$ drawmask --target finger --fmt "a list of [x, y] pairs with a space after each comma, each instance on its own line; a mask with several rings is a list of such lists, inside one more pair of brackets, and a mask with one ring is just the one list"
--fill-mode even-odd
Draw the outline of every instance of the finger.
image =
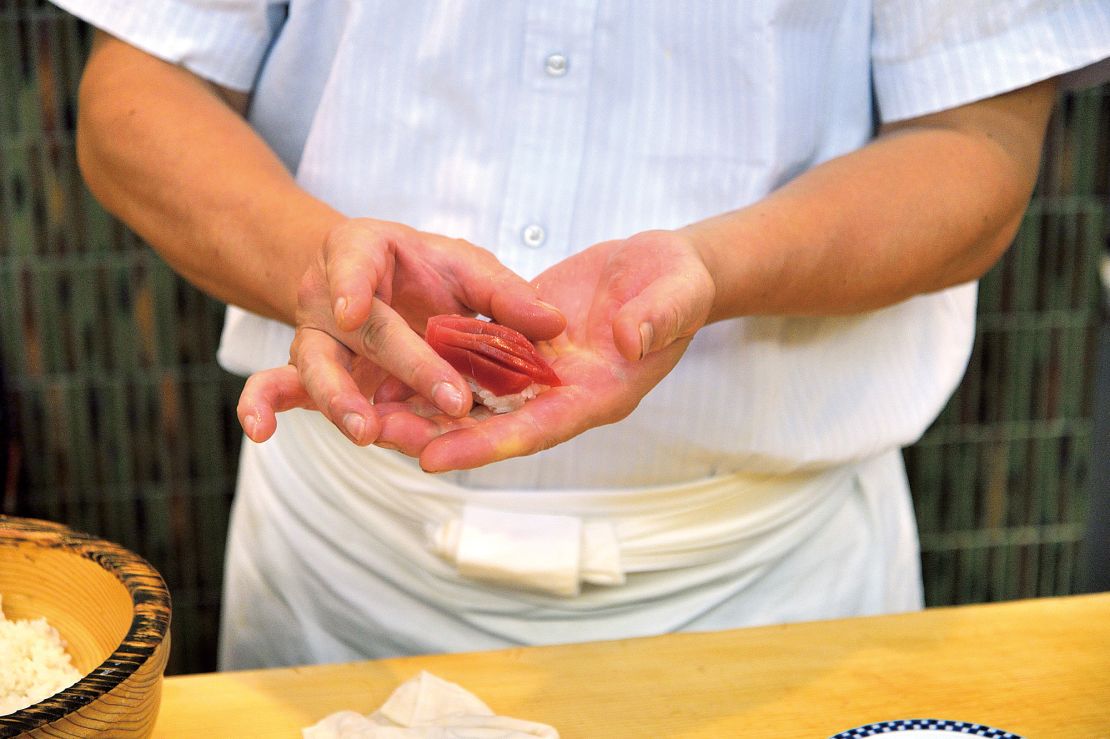
[[351, 347], [357, 347], [360, 354], [368, 358], [402, 383], [433, 402], [446, 414], [456, 417], [464, 416], [470, 410], [472, 394], [462, 377], [417, 334], [410, 328], [405, 320], [381, 300], [375, 299], [368, 317], [358, 332], [344, 337], [344, 342]]
[[534, 341], [552, 339], [566, 329], [566, 318], [558, 308], [540, 299], [535, 287], [500, 263], [492, 254], [474, 247], [483, 254], [483, 258], [462, 260], [455, 266], [455, 275], [463, 291], [466, 304], [477, 312], [493, 318], [496, 322], [515, 329]]
[[372, 309], [372, 301], [375, 294], [387, 302], [391, 300], [395, 244], [389, 233], [359, 221], [348, 221], [329, 231], [324, 250], [324, 265], [335, 323], [342, 331], [354, 331], [367, 320]]
[[260, 443], [270, 438], [276, 430], [276, 413], [295, 408], [313, 408], [311, 400], [301, 384], [297, 370], [292, 364], [252, 374], [248, 379], [241, 393], [236, 411], [240, 423], [248, 437], [253, 441]]
[[428, 415], [420, 410], [413, 411], [408, 404], [398, 403], [383, 404], [379, 411], [382, 424], [381, 431], [376, 444], [381, 447], [396, 450], [413, 457], [418, 457], [425, 447], [434, 439], [449, 431], [474, 425], [479, 422], [480, 415], [472, 415], [461, 418], [453, 418], [440, 413]]
[[591, 408], [577, 386], [566, 386], [551, 389], [531, 400], [521, 410], [491, 416], [484, 421], [459, 429], [449, 430], [428, 442], [420, 455], [420, 465], [426, 472], [437, 472], [474, 468], [513, 457], [529, 455], [551, 447], [597, 425], [591, 420], [594, 415], [584, 409]]
[[479, 311], [493, 318], [495, 322], [508, 326], [515, 329], [534, 341], [551, 340], [566, 330], [567, 321], [564, 315], [557, 307], [539, 299], [532, 286], [518, 281], [523, 279], [514, 274], [502, 281], [502, 287], [491, 295], [489, 308]]
[[704, 285], [691, 285], [695, 281], [680, 275], [656, 279], [636, 296], [625, 303], [616, 313], [613, 323], [613, 336], [617, 349], [625, 359], [636, 361], [651, 353], [665, 348], [680, 339], [689, 338], [703, 326], [708, 315], [712, 299], [711, 295], [706, 294]]
[[382, 381], [374, 395], [374, 401], [375, 405], [400, 401], [404, 401], [414, 395], [414, 390], [393, 376], [388, 376]]
[[352, 355], [349, 349], [327, 333], [315, 330], [303, 330], [298, 333], [293, 352], [300, 382], [316, 407], [355, 444], [366, 445], [377, 439], [380, 423], [371, 403], [361, 391], [349, 370]]

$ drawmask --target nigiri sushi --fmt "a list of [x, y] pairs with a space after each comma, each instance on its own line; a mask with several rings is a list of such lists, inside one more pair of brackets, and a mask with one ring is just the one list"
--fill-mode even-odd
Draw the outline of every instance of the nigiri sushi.
[[511, 328], [476, 318], [450, 314], [430, 317], [424, 337], [428, 344], [467, 380], [478, 401], [495, 413], [503, 413], [519, 409], [528, 400], [551, 387], [561, 385], [560, 379], [525, 336]]

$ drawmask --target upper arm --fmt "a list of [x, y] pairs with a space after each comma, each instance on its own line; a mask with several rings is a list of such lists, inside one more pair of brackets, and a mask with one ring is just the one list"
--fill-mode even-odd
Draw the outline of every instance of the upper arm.
[[246, 116], [250, 97], [248, 92], [240, 91], [216, 84], [197, 75], [178, 65], [172, 65], [125, 42], [101, 30], [96, 29], [90, 54], [82, 81], [82, 94], [88, 93], [105, 76], [111, 76], [116, 70], [124, 67], [141, 73], [144, 69], [156, 72], [169, 68], [188, 75], [215, 95], [239, 115]]

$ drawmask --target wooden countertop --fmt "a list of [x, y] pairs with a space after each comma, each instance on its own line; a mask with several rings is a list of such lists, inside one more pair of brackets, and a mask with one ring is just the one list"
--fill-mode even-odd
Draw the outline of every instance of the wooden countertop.
[[571, 645], [393, 659], [337, 665], [167, 677], [155, 737], [300, 736], [299, 730], [340, 709], [371, 713], [401, 683], [423, 669], [468, 688], [499, 714], [552, 724], [564, 739], [637, 737], [823, 737], [867, 723], [905, 718], [935, 718], [976, 722], [1034, 738], [1110, 737], [1110, 593], [929, 610], [919, 613]]

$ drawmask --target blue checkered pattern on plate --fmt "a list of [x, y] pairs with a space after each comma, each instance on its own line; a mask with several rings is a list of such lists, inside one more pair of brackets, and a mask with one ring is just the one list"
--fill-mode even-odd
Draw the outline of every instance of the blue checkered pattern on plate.
[[1021, 736], [1007, 731], [969, 722], [935, 719], [906, 719], [902, 720], [875, 723], [862, 726], [837, 734], [829, 739], [855, 739], [891, 733], [924, 730], [949, 732], [971, 736], [986, 737], [993, 739], [1023, 739]]

